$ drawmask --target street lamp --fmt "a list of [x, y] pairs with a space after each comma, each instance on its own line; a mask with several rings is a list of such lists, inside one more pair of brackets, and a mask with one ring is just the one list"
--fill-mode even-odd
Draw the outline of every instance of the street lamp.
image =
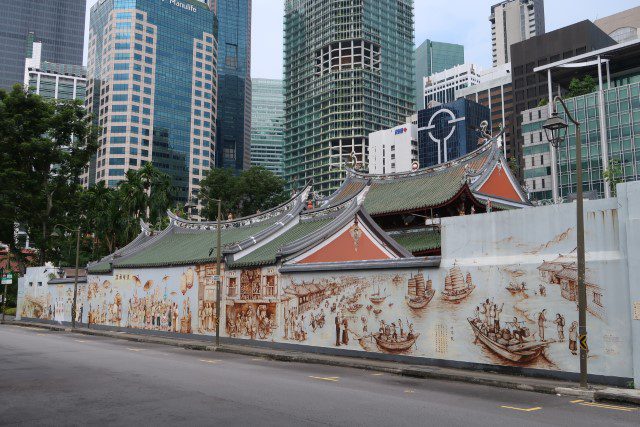
[[76, 229], [71, 229], [65, 226], [60, 224], [56, 224], [53, 228], [54, 231], [51, 234], [52, 237], [58, 237], [61, 235], [56, 232], [56, 227], [60, 227], [68, 231], [76, 233], [76, 255], [75, 266], [74, 289], [74, 293], [72, 307], [72, 329], [75, 328], [76, 319], [77, 301], [78, 276], [79, 264], [80, 237], [80, 226]]
[[577, 213], [577, 253], [578, 287], [579, 331], [580, 353], [580, 387], [587, 388], [587, 351], [586, 308], [587, 304], [585, 280], [585, 254], [583, 200], [581, 129], [580, 123], [572, 116], [564, 101], [561, 97], [557, 96], [554, 99], [552, 116], [546, 120], [543, 125], [548, 141], [556, 148], [563, 143], [566, 137], [568, 125], [565, 120], [559, 117], [555, 106], [559, 103], [563, 108], [567, 117], [576, 127], [576, 149]]
[[[217, 233], [216, 256], [216, 279], [217, 283], [216, 290], [216, 346], [220, 346], [220, 327], [221, 293], [221, 240], [221, 199], [212, 199], [212, 201], [217, 201], [218, 205], [217, 214]], [[211, 255], [213, 251], [213, 247], [208, 254]]]

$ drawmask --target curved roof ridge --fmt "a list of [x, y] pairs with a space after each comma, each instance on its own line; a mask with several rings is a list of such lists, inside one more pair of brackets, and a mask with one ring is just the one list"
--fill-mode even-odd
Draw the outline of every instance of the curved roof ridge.
[[[299, 200], [306, 199], [311, 188], [308, 184], [304, 189], [282, 204], [266, 211], [237, 219], [221, 221], [221, 226], [223, 229], [252, 224], [262, 222], [272, 218], [292, 209]], [[184, 219], [179, 217], [170, 211], [166, 211], [170, 220], [171, 226], [182, 228], [200, 230], [213, 230], [217, 229], [217, 221], [197, 221]]]
[[497, 151], [497, 140], [503, 133], [502, 131], [498, 136], [488, 139], [484, 144], [473, 151], [461, 157], [442, 163], [415, 171], [393, 173], [387, 174], [367, 174], [356, 171], [352, 169], [347, 169], [347, 174], [351, 177], [356, 177], [362, 179], [368, 179], [371, 181], [385, 181], [397, 179], [416, 178], [448, 170], [452, 167], [459, 166], [471, 161], [488, 151], [493, 155]]
[[[361, 208], [361, 203], [353, 199], [347, 202], [349, 206], [345, 209], [328, 225], [312, 233], [286, 245], [285, 245], [278, 249], [277, 254], [278, 258], [298, 252], [317, 243], [346, 225]], [[318, 216], [307, 219], [316, 220], [324, 219], [322, 217]], [[326, 210], [332, 210], [330, 208]], [[301, 215], [301, 220], [303, 219]]]
[[336, 204], [332, 204], [330, 199], [321, 206], [317, 208], [311, 209], [301, 213], [302, 218], [307, 215], [321, 215], [323, 212], [330, 213], [336, 212], [341, 210], [351, 202], [355, 199], [356, 200], [362, 195], [367, 192], [370, 184], [370, 180], [365, 181], [363, 187], [356, 192], [350, 195], [344, 200]]

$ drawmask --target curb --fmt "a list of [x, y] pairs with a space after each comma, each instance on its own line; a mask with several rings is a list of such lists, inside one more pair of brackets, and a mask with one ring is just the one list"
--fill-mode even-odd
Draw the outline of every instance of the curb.
[[100, 336], [143, 343], [150, 343], [171, 346], [200, 351], [216, 351], [233, 354], [239, 354], [283, 362], [291, 362], [343, 367], [380, 372], [420, 379], [430, 379], [450, 381], [547, 394], [553, 394], [578, 397], [592, 401], [610, 401], [640, 405], [640, 395], [632, 390], [612, 388], [596, 389], [584, 389], [568, 387], [560, 387], [549, 384], [524, 384], [516, 378], [509, 380], [484, 376], [480, 377], [464, 371], [456, 372], [448, 372], [440, 371], [436, 368], [388, 367], [369, 363], [356, 359], [352, 361], [344, 360], [333, 360], [308, 354], [295, 352], [260, 350], [247, 346], [236, 346], [230, 347], [222, 345], [218, 347], [207, 343], [198, 343], [166, 338], [116, 332], [85, 329], [79, 329], [73, 330], [69, 327], [17, 321], [10, 321], [5, 324], [17, 326], [33, 327], [55, 331], [73, 332], [87, 335]]

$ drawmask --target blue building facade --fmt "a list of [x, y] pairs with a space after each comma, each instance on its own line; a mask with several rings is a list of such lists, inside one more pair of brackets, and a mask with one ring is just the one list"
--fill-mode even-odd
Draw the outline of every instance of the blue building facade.
[[423, 168], [450, 161], [474, 151], [478, 147], [479, 131], [482, 121], [487, 121], [491, 129], [491, 114], [490, 109], [470, 100], [461, 98], [455, 101], [430, 108], [418, 111], [418, 146], [420, 167]]
[[218, 72], [219, 76], [217, 140], [216, 166], [241, 171], [250, 167], [251, 157], [250, 143], [251, 137], [251, 14], [252, 0], [217, 0], [217, 9], [219, 24], [218, 38], [219, 48]]
[[128, 170], [137, 169], [149, 162], [170, 176], [176, 202], [190, 202], [197, 198], [200, 182], [214, 163], [217, 86], [216, 64], [217, 46], [216, 38], [217, 20], [213, 7], [197, 0], [107, 0], [92, 7], [89, 32], [88, 63], [87, 107], [101, 128], [100, 146], [83, 179], [85, 185], [103, 182], [113, 188], [124, 179]]

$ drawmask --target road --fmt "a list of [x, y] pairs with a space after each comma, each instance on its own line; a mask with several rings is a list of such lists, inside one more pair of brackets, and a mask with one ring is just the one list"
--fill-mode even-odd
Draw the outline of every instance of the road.
[[544, 425], [607, 426], [640, 425], [640, 408], [616, 404], [593, 404], [570, 397], [541, 394], [445, 381], [415, 379], [355, 369], [272, 361], [233, 354], [207, 352], [93, 336], [0, 324], [0, 425], [66, 425], [73, 424], [146, 425], [301, 426], [329, 425], [342, 426], [535, 426]]

